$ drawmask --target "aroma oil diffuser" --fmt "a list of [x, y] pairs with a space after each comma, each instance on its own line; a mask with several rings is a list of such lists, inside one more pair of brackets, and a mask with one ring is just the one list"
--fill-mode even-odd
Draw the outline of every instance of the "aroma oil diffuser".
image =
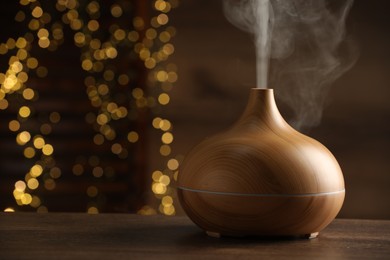
[[281, 116], [275, 103], [272, 89], [252, 89], [246, 110], [236, 124], [227, 131], [202, 142], [191, 151], [183, 162], [178, 179], [178, 197], [183, 208], [192, 221], [211, 235], [244, 236], [250, 235], [271, 236], [303, 236], [314, 237], [334, 219], [341, 208], [345, 194], [344, 182], [341, 170], [336, 160], [329, 150], [317, 141], [294, 130]]

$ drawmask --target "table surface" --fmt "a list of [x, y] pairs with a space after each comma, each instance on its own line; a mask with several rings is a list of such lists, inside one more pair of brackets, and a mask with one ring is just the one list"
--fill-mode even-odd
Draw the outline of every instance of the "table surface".
[[371, 220], [337, 219], [321, 232], [318, 238], [312, 239], [282, 238], [262, 238], [258, 237], [236, 238], [229, 237], [215, 238], [209, 237], [192, 223], [187, 217], [143, 216], [128, 214], [105, 214], [91, 215], [79, 213], [0, 213], [0, 259], [115, 259], [175, 259], [185, 257], [189, 259], [197, 258], [206, 259], [251, 259], [255, 258], [284, 259], [390, 259], [390, 220]]

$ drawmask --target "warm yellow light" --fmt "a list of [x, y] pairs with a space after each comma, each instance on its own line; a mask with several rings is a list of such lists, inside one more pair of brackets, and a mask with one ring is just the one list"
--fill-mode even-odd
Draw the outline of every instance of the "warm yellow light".
[[38, 60], [35, 58], [31, 57], [27, 59], [27, 66], [28, 68], [33, 69], [37, 68], [38, 64]]
[[49, 31], [47, 29], [43, 28], [42, 28], [37, 32], [37, 36], [40, 38], [45, 38], [43, 37], [48, 38], [49, 36]]
[[156, 65], [156, 60], [153, 58], [147, 58], [144, 63], [146, 68], [151, 69], [153, 69]]
[[159, 182], [165, 186], [169, 185], [170, 184], [170, 180], [169, 176], [165, 175], [163, 175], [159, 178]]
[[81, 32], [77, 32], [74, 36], [74, 39], [75, 43], [80, 44], [80, 45], [85, 43], [85, 34]]
[[153, 182], [158, 182], [160, 178], [163, 174], [162, 172], [157, 170], [158, 171], [154, 171], [152, 174], [152, 179], [155, 181]]
[[112, 153], [116, 154], [120, 154], [122, 151], [122, 146], [118, 143], [114, 143], [111, 147], [111, 149]]
[[140, 51], [139, 56], [141, 59], [141, 60], [145, 60], [150, 57], [150, 51], [146, 48], [144, 48]]
[[33, 143], [35, 148], [40, 149], [42, 149], [43, 148], [45, 144], [45, 140], [42, 137], [38, 136], [39, 137], [35, 137]]
[[126, 107], [122, 106], [120, 107], [116, 110], [115, 111], [115, 115], [119, 118], [123, 118], [127, 116], [128, 115], [128, 111]]
[[28, 75], [27, 73], [22, 71], [23, 72], [20, 72], [17, 77], [17, 78], [19, 81], [24, 83], [25, 82], [28, 80]]
[[118, 107], [116, 103], [112, 102], [111, 102], [107, 104], [107, 111], [111, 113], [113, 113]]
[[166, 105], [170, 102], [170, 98], [168, 94], [164, 93], [163, 93], [159, 95], [158, 100], [161, 105]]
[[96, 50], [100, 48], [101, 46], [101, 41], [98, 39], [92, 39], [89, 44], [92, 49]]
[[171, 152], [171, 149], [169, 145], [165, 145], [165, 144], [161, 146], [160, 149], [160, 154], [164, 156], [168, 156]]
[[9, 129], [14, 132], [18, 131], [20, 129], [20, 125], [19, 121], [15, 120], [13, 120], [9, 122]]
[[156, 73], [156, 78], [159, 82], [163, 82], [167, 80], [168, 78], [168, 73], [165, 71], [161, 70]]
[[15, 186], [15, 190], [19, 192], [24, 192], [26, 188], [26, 183], [23, 181], [20, 180], [16, 182], [14, 186]]
[[39, 184], [38, 180], [35, 178], [31, 178], [27, 181], [27, 185], [29, 189], [34, 190], [38, 188]]
[[121, 7], [119, 5], [115, 4], [111, 7], [111, 12], [112, 16], [117, 18], [121, 16], [123, 12]]
[[93, 206], [91, 207], [89, 207], [87, 211], [88, 214], [98, 214], [99, 212], [97, 208]]
[[20, 191], [16, 189], [13, 190], [13, 195], [14, 197], [17, 201], [17, 204], [20, 205], [20, 203], [18, 201], [20, 201], [21, 196], [24, 194], [24, 191]]
[[35, 155], [35, 151], [33, 147], [27, 147], [25, 148], [23, 153], [26, 158], [30, 159], [34, 157]]
[[42, 152], [43, 154], [48, 156], [52, 154], [54, 151], [54, 150], [53, 146], [49, 144], [45, 144], [42, 148]]
[[114, 35], [115, 39], [119, 41], [120, 41], [126, 38], [126, 32], [122, 29], [117, 29], [116, 31], [115, 29]]
[[175, 209], [173, 205], [171, 205], [163, 207], [163, 213], [166, 215], [174, 215], [175, 213]]
[[32, 201], [32, 196], [30, 194], [26, 193], [25, 193], [21, 195], [20, 199], [22, 203], [22, 204], [27, 205], [31, 203]]
[[99, 22], [96, 20], [90, 20], [87, 25], [88, 29], [93, 32], [98, 30], [100, 25], [99, 26]]
[[155, 39], [157, 36], [157, 32], [154, 28], [150, 28], [146, 31], [145, 36], [149, 39]]
[[4, 212], [9, 212], [7, 213], [15, 212], [15, 210], [13, 208], [9, 207], [8, 207], [4, 209]]
[[149, 206], [146, 205], [142, 207], [137, 213], [137, 214], [142, 215], [154, 215], [156, 214], [156, 210]]
[[169, 32], [165, 31], [161, 32], [159, 36], [159, 40], [164, 43], [168, 42], [170, 40], [171, 36]]
[[179, 164], [178, 160], [174, 159], [170, 159], [167, 163], [168, 170], [169, 169], [173, 171], [177, 169], [178, 169], [179, 165]]
[[3, 110], [7, 109], [9, 105], [9, 102], [5, 99], [1, 99], [0, 102], [0, 109]]
[[[16, 74], [11, 74], [6, 76], [5, 77], [3, 73], [1, 78], [2, 88], [1, 92], [6, 93], [8, 93], [17, 83], [17, 79], [15, 75]], [[4, 97], [4, 94], [1, 95]]]
[[39, 197], [35, 196], [34, 197], [33, 195], [32, 200], [30, 204], [32, 207], [37, 208], [41, 205], [41, 201]]
[[132, 96], [136, 99], [140, 99], [139, 98], [143, 97], [144, 93], [142, 89], [140, 88], [134, 88], [132, 92]]
[[115, 130], [108, 125], [103, 125], [101, 128], [101, 133], [103, 133], [106, 139], [111, 140], [115, 139], [116, 135], [116, 134]]
[[173, 203], [173, 198], [170, 196], [164, 196], [161, 201], [161, 203], [164, 207], [171, 206]]
[[105, 51], [105, 52], [107, 56], [108, 57], [112, 59], [116, 58], [118, 53], [117, 54], [117, 50], [113, 47], [108, 47], [110, 48], [106, 48]]
[[160, 25], [164, 25], [168, 23], [169, 19], [167, 15], [165, 14], [161, 14], [157, 16], [157, 21]]
[[71, 21], [77, 19], [79, 16], [78, 11], [72, 8], [71, 7], [71, 11], [70, 9], [66, 14], [67, 18]]
[[32, 16], [36, 18], [38, 18], [42, 16], [43, 12], [42, 8], [38, 6], [36, 6], [32, 11]]
[[160, 124], [162, 120], [160, 117], [157, 117], [153, 119], [152, 124], [154, 128], [158, 129], [160, 128]]
[[162, 142], [165, 144], [169, 144], [173, 142], [173, 135], [169, 132], [167, 132], [163, 134], [161, 138]]
[[28, 54], [28, 52], [24, 49], [19, 49], [16, 55], [17, 56], [19, 60], [25, 60], [27, 58]]
[[108, 115], [104, 114], [99, 114], [96, 119], [96, 121], [99, 125], [103, 125], [107, 123], [108, 123], [109, 119]]
[[83, 25], [83, 21], [79, 19], [73, 19], [72, 21], [71, 19], [70, 25], [72, 29], [76, 31], [81, 29]]
[[130, 143], [134, 143], [138, 141], [139, 137], [138, 133], [134, 131], [132, 131], [128, 133], [127, 138]]
[[34, 97], [34, 90], [31, 89], [31, 88], [28, 88], [24, 89], [22, 94], [24, 99], [28, 100], [32, 100]]
[[172, 125], [170, 121], [165, 119], [163, 120], [161, 120], [159, 126], [160, 129], [164, 131], [167, 131], [171, 129]]
[[134, 42], [135, 42], [139, 39], [139, 35], [137, 31], [131, 31], [129, 32], [127, 37], [129, 41]]
[[158, 0], [154, 3], [156, 4], [154, 5], [156, 10], [161, 11], [162, 11], [166, 8], [167, 4], [168, 3], [162, 0]]
[[33, 166], [32, 166], [30, 170], [30, 174], [31, 176], [37, 178], [35, 177], [39, 177], [42, 174], [43, 170], [42, 166], [37, 164]]
[[[15, 44], [17, 48], [21, 49], [26, 48], [27, 44], [27, 40], [25, 38], [21, 37], [19, 37], [16, 42]], [[25, 53], [25, 50], [18, 50], [20, 51], [24, 51]]]
[[45, 48], [49, 47], [50, 44], [50, 40], [46, 37], [41, 37], [38, 42], [38, 44], [41, 48]]
[[19, 145], [23, 145], [30, 141], [31, 137], [30, 133], [26, 131], [22, 131], [24, 132], [19, 133], [16, 138], [16, 140]]
[[164, 45], [162, 49], [165, 54], [170, 55], [174, 53], [174, 46], [170, 43], [168, 43]]
[[153, 183], [152, 186], [152, 191], [156, 194], [164, 194], [166, 191], [167, 190], [166, 185], [165, 185], [161, 183]]
[[86, 7], [88, 13], [90, 14], [94, 14], [98, 12], [100, 8], [99, 3], [96, 1], [92, 1], [87, 5], [87, 9]]
[[86, 59], [82, 61], [82, 68], [87, 71], [91, 70], [93, 68], [93, 64], [91, 60], [87, 59]]
[[107, 85], [106, 84], [102, 84], [100, 85], [99, 85], [97, 90], [100, 95], [107, 95], [109, 93], [109, 89]]

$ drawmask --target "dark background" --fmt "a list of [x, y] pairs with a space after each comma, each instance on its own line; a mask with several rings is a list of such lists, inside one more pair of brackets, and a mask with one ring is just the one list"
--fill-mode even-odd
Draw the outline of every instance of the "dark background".
[[[333, 83], [327, 98], [327, 105], [320, 125], [306, 132], [310, 136], [314, 137], [330, 149], [338, 160], [343, 170], [347, 190], [345, 203], [338, 217], [353, 218], [369, 218], [390, 219], [390, 213], [390, 77], [390, 2], [385, 0], [356, 0], [348, 17], [347, 24], [348, 33], [354, 38], [359, 49], [360, 55], [355, 65], [347, 72]], [[237, 29], [224, 18], [221, 1], [193, 0], [185, 0], [171, 15], [171, 21], [178, 31], [175, 41], [175, 54], [172, 60], [179, 66], [179, 80], [172, 94], [172, 103], [164, 113], [174, 122], [175, 152], [185, 154], [194, 145], [206, 137], [223, 130], [235, 121], [244, 108], [250, 88], [255, 87], [255, 57], [251, 36]], [[291, 112], [283, 108], [282, 113], [288, 118]]]
[[[360, 54], [356, 64], [347, 72], [334, 82], [329, 92], [321, 124], [305, 132], [320, 141], [332, 151], [343, 169], [347, 191], [345, 203], [338, 217], [390, 219], [390, 14], [390, 0], [356, 0], [347, 19], [347, 33], [354, 38]], [[174, 125], [173, 154], [185, 154], [196, 144], [206, 137], [226, 129], [237, 119], [244, 109], [250, 88], [255, 87], [255, 53], [251, 36], [237, 29], [226, 20], [222, 11], [222, 0], [181, 0], [178, 8], [169, 13], [170, 23], [178, 30], [173, 42], [176, 52], [168, 61], [177, 64], [179, 79], [170, 93], [171, 103], [162, 110], [161, 117], [169, 119]], [[109, 147], [102, 147], [100, 151], [83, 144], [95, 133], [82, 117], [80, 122], [73, 120], [77, 116], [83, 115], [91, 109], [82, 83], [85, 75], [73, 65], [79, 63], [80, 51], [68, 41], [61, 47], [63, 51], [40, 57], [41, 64], [51, 67], [57, 63], [62, 68], [42, 81], [29, 80], [30, 86], [40, 91], [39, 110], [53, 111], [53, 105], [63, 115], [62, 120], [69, 128], [56, 127], [50, 140], [57, 147], [58, 161], [62, 163], [63, 174], [54, 191], [42, 192], [47, 204], [52, 204], [49, 210], [68, 211], [84, 211], [91, 199], [86, 197], [85, 191], [92, 181], [85, 176], [72, 176], [71, 169], [73, 163], [74, 151], [86, 154], [87, 161], [89, 153], [98, 153], [104, 157]], [[135, 211], [147, 202], [157, 204], [150, 188], [150, 174], [164, 163], [166, 158], [155, 156], [161, 143], [161, 136], [153, 130], [149, 121], [145, 124], [145, 118], [141, 118], [140, 122], [134, 122], [142, 133], [147, 133], [147, 139], [134, 147], [129, 160], [121, 161], [107, 156], [107, 164], [118, 167], [117, 175], [113, 180], [93, 182], [107, 197], [96, 197], [96, 203], [105, 202], [102, 211], [128, 212]], [[1, 201], [2, 208], [13, 204], [12, 192], [15, 180], [23, 178], [28, 166], [20, 155], [23, 147], [15, 147], [15, 136], [9, 136], [8, 121], [12, 119], [15, 111], [10, 110], [1, 112], [0, 138], [1, 194], [8, 194]], [[13, 19], [16, 6], [10, 2], [3, 2], [2, 25]], [[20, 29], [10, 26], [1, 28], [3, 40]], [[283, 115], [289, 119], [292, 112], [281, 103], [276, 92], [277, 101]], [[135, 7], [141, 3], [145, 10], [152, 7], [152, 1], [132, 1]], [[143, 86], [146, 71], [136, 69], [140, 74], [136, 82]], [[8, 60], [2, 57], [1, 66], [6, 68]], [[52, 85], [57, 85], [57, 92], [53, 92]], [[147, 16], [148, 12], [137, 15]], [[128, 61], [126, 66], [133, 66]]]

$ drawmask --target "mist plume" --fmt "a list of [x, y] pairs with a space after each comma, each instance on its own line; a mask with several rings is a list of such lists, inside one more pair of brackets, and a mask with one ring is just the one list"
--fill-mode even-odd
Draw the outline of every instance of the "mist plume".
[[331, 84], [355, 63], [357, 56], [356, 48], [351, 40], [345, 38], [345, 20], [354, 0], [333, 1], [319, 0], [224, 0], [224, 11], [227, 19], [238, 28], [253, 34], [256, 48], [257, 74], [257, 87], [263, 88], [271, 86], [276, 89], [277, 98], [293, 109], [294, 117], [291, 123], [295, 128], [302, 130], [318, 125], [321, 119], [326, 94]]

